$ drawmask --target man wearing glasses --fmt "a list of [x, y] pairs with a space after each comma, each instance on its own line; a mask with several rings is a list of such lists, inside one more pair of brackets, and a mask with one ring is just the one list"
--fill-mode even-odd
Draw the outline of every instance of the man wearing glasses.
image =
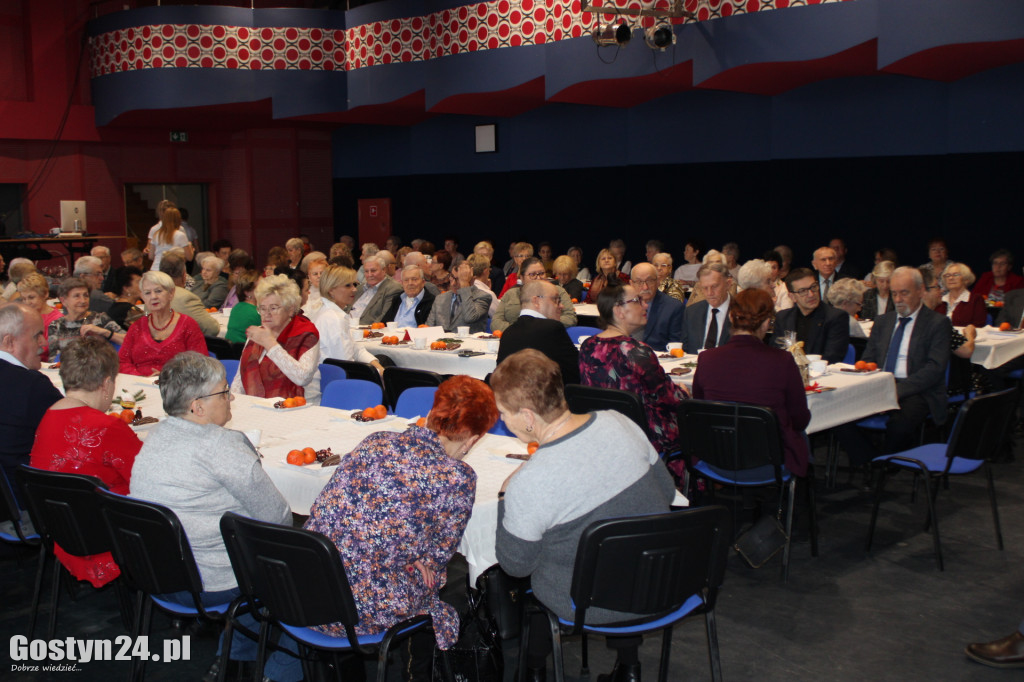
[[820, 298], [818, 282], [814, 272], [806, 268], [798, 268], [791, 271], [785, 281], [794, 306], [777, 313], [774, 328], [774, 337], [779, 338], [787, 332], [795, 332], [797, 340], [804, 343], [804, 352], [808, 354], [818, 354], [830, 364], [843, 361], [849, 345], [849, 317], [847, 313], [822, 302]]
[[642, 331], [642, 341], [655, 350], [664, 351], [668, 342], [682, 342], [683, 323], [685, 307], [683, 303], [658, 290], [659, 276], [656, 267], [649, 263], [639, 263], [631, 269], [631, 284], [635, 288], [647, 315], [647, 322]]
[[87, 284], [90, 294], [89, 310], [99, 313], [107, 312], [113, 303], [113, 299], [103, 294], [102, 287], [104, 282], [103, 265], [99, 258], [92, 256], [82, 256], [75, 263], [73, 276], [81, 278]]
[[518, 320], [506, 329], [501, 337], [496, 364], [500, 364], [508, 356], [527, 348], [538, 350], [559, 365], [564, 383], [579, 383], [579, 353], [559, 319], [563, 311], [560, 293], [555, 285], [540, 279], [527, 281], [521, 289], [522, 308]]
[[729, 269], [722, 263], [706, 263], [698, 270], [697, 278], [706, 300], [695, 303], [686, 311], [684, 316], [682, 340], [684, 351], [689, 354], [696, 354], [699, 350], [716, 347], [725, 343], [731, 335], [731, 326], [728, 315], [730, 299], [728, 292], [730, 281]]

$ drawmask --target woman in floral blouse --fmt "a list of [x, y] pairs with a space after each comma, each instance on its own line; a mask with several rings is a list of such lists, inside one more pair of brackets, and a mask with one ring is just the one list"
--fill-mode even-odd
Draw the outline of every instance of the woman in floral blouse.
[[660, 365], [655, 352], [641, 341], [635, 340], [631, 335], [646, 324], [646, 312], [633, 286], [604, 288], [597, 299], [598, 313], [606, 325], [606, 330], [585, 340], [581, 346], [579, 360], [581, 383], [585, 385], [620, 389], [636, 393], [644, 404], [652, 446], [660, 453], [670, 453], [677, 448], [678, 432], [676, 410], [680, 401], [688, 397], [684, 389], [671, 381]]
[[[425, 427], [413, 427], [402, 433], [378, 432], [366, 438], [352, 452], [342, 458], [337, 470], [312, 506], [306, 528], [322, 533], [336, 543], [359, 610], [359, 635], [380, 632], [402, 620], [420, 614], [431, 614], [437, 645], [446, 650], [458, 640], [458, 615], [453, 607], [439, 600], [439, 589], [446, 583], [446, 566], [461, 539], [474, 502], [476, 475], [462, 459], [497, 420], [498, 412], [491, 389], [481, 381], [462, 375], [446, 380], [438, 389]], [[319, 628], [330, 635], [345, 636], [341, 623]]]

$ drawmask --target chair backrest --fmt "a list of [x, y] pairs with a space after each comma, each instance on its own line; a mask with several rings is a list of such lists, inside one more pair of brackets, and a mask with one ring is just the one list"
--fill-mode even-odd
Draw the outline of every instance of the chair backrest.
[[224, 366], [226, 375], [226, 380], [229, 386], [230, 386], [237, 372], [240, 360], [226, 359], [222, 359], [218, 358], [222, 365]]
[[432, 407], [437, 387], [417, 386], [405, 389], [398, 398], [394, 413], [402, 418], [410, 418], [418, 416], [426, 416]]
[[673, 612], [694, 595], [702, 595], [707, 609], [714, 608], [717, 592], [723, 580], [732, 533], [728, 509], [722, 506], [709, 506], [673, 512], [600, 520], [590, 525], [581, 535], [575, 561], [570, 593], [576, 608], [576, 629], [584, 625], [588, 608], [598, 608], [657, 617]]
[[55, 542], [65, 551], [74, 556], [83, 556], [106, 552], [110, 547], [110, 540], [102, 521], [96, 488], [105, 489], [107, 485], [97, 478], [78, 474], [48, 471], [21, 464], [15, 474], [24, 493], [24, 500], [36, 530], [48, 548]]
[[147, 594], [156, 595], [186, 591], [196, 595], [203, 591], [203, 584], [190, 544], [178, 517], [172, 510], [158, 504], [105, 491], [97, 492], [103, 521], [111, 540], [111, 552], [127, 582], [136, 589]]
[[953, 426], [947, 447], [948, 466], [952, 464], [952, 458], [956, 457], [975, 460], [983, 460], [989, 457], [1002, 446], [1007, 431], [1013, 420], [1018, 400], [1018, 389], [1015, 387], [1002, 391], [975, 397], [965, 402], [960, 408]]
[[585, 326], [571, 326], [567, 328], [567, 333], [574, 344], [579, 344], [579, 336], [592, 336], [602, 333], [601, 329], [595, 327]]
[[566, 384], [564, 388], [565, 399], [571, 411], [577, 413], [589, 412], [599, 410], [615, 410], [627, 416], [640, 426], [646, 434], [650, 436], [646, 414], [641, 400], [638, 395], [629, 391], [611, 388], [587, 386], [576, 384]]
[[738, 471], [771, 464], [775, 466], [777, 482], [781, 483], [781, 467], [783, 460], [783, 446], [777, 419], [774, 411], [767, 407], [741, 403], [695, 400], [686, 400], [681, 403], [678, 410], [681, 450], [684, 456], [699, 459], [723, 470]]
[[398, 367], [386, 367], [383, 374], [385, 394], [390, 405], [395, 406], [400, 395], [407, 389], [413, 387], [438, 387], [444, 379], [440, 374], [426, 370], [421, 370]]
[[383, 396], [381, 386], [365, 380], [348, 378], [333, 381], [324, 389], [321, 398], [321, 406], [339, 409], [362, 409], [382, 404]]
[[346, 379], [347, 377], [346, 371], [336, 365], [325, 363], [319, 364], [320, 380], [320, 387], [321, 393], [331, 383], [335, 381]]
[[498, 419], [487, 433], [503, 436], [515, 437], [515, 434], [509, 430], [503, 420], [499, 417]]
[[10, 542], [38, 545], [39, 540], [38, 535], [26, 536], [21, 526], [22, 511], [19, 507], [5, 469], [0, 466], [0, 522], [11, 521], [15, 534], [9, 534], [0, 530], [0, 539]]
[[244, 344], [233, 343], [223, 338], [218, 337], [204, 336], [209, 353], [219, 359], [232, 359], [236, 360], [240, 359]]
[[273, 619], [291, 626], [304, 627], [340, 622], [344, 625], [350, 644], [361, 651], [356, 641], [355, 626], [360, 618], [338, 551], [329, 538], [313, 531], [255, 520], [228, 511], [221, 518], [221, 531], [239, 587], [243, 594], [259, 600], [268, 610]]
[[856, 360], [856, 349], [853, 344], [848, 344], [848, 348], [845, 356], [844, 357], [843, 362], [847, 364], [854, 364]]
[[341, 360], [333, 358], [324, 358], [324, 364], [334, 365], [344, 370], [348, 379], [359, 379], [378, 384], [383, 391], [384, 385], [380, 374], [377, 369], [368, 363]]

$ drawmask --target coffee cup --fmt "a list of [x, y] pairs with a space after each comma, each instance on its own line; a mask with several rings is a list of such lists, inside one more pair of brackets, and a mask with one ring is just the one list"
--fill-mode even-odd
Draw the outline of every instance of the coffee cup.
[[457, 326], [457, 332], [459, 337], [464, 338], [468, 337], [470, 334], [470, 326]]
[[413, 345], [414, 349], [421, 350], [426, 349], [426, 339], [422, 337], [417, 337], [413, 339]]

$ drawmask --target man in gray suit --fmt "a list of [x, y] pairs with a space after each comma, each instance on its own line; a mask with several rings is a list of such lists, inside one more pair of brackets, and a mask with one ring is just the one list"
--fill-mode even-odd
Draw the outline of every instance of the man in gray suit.
[[358, 319], [360, 324], [365, 325], [381, 321], [385, 314], [391, 307], [395, 299], [401, 295], [403, 291], [402, 286], [387, 276], [387, 261], [374, 255], [363, 259], [363, 269], [366, 280], [365, 288], [354, 303], [351, 312], [352, 317]]
[[172, 309], [180, 314], [188, 316], [194, 319], [205, 336], [218, 337], [220, 330], [220, 326], [207, 311], [198, 296], [184, 288], [185, 278], [185, 259], [180, 253], [173, 250], [164, 253], [161, 259], [159, 270], [171, 277], [175, 284], [175, 290], [171, 305]]
[[442, 326], [446, 332], [455, 332], [459, 326], [468, 326], [471, 333], [485, 331], [491, 299], [487, 293], [473, 285], [473, 268], [464, 260], [454, 271], [453, 276], [452, 290], [437, 296], [427, 321], [427, 326]]
[[714, 348], [725, 343], [731, 335], [731, 326], [728, 314], [730, 299], [728, 292], [729, 280], [729, 271], [725, 265], [718, 263], [706, 263], [698, 270], [697, 277], [706, 299], [687, 308], [684, 315], [682, 342], [685, 353], [694, 354], [705, 348]]

